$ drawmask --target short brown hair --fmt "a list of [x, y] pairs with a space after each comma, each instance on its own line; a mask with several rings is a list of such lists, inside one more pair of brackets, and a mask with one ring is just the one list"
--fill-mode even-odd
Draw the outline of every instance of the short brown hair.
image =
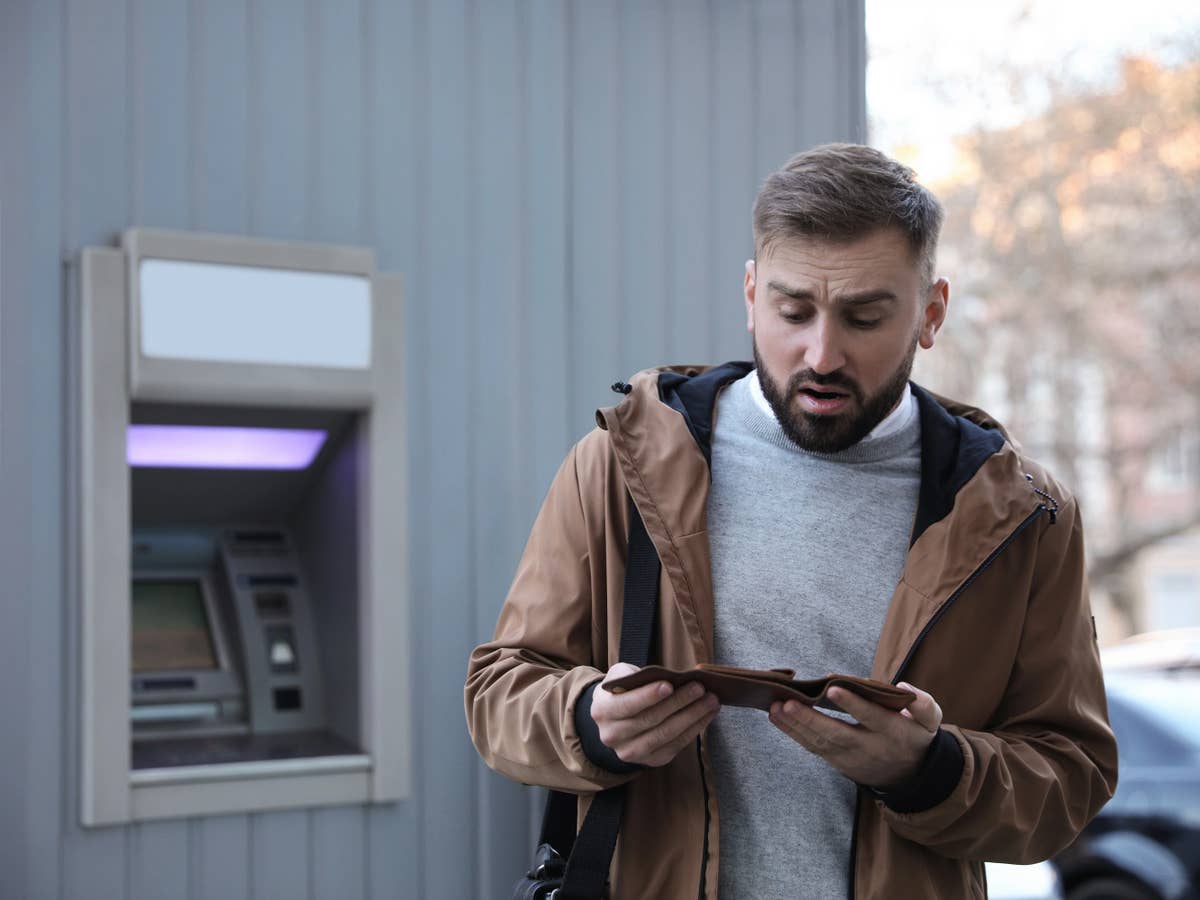
[[767, 178], [754, 204], [753, 221], [756, 256], [784, 238], [812, 237], [835, 242], [854, 240], [882, 228], [893, 227], [902, 231], [927, 282], [932, 284], [938, 239], [944, 215], [941, 204], [931, 192], [916, 181], [914, 171], [869, 146], [831, 142], [797, 154]]

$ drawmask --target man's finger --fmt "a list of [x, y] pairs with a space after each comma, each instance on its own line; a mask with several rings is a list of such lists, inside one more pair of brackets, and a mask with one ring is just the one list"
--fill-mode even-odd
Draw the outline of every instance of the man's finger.
[[940, 707], [930, 694], [905, 682], [900, 682], [897, 686], [914, 694], [916, 698], [907, 709], [911, 718], [927, 730], [935, 733], [942, 724], [942, 711]]
[[785, 704], [774, 704], [769, 715], [770, 721], [778, 728], [791, 736], [809, 750], [822, 756], [831, 749], [845, 744], [849, 735], [853, 733], [855, 727], [817, 711], [795, 701], [789, 701]]
[[[602, 740], [626, 741], [660, 726], [668, 717], [693, 704], [704, 696], [704, 687], [697, 682], [677, 688], [668, 697], [629, 716], [617, 717], [610, 712], [604, 710], [597, 724], [603, 723], [605, 727], [602, 733]], [[593, 718], [596, 718], [593, 705]]]
[[828, 696], [840, 709], [849, 714], [862, 725], [873, 731], [882, 732], [894, 723], [895, 712], [870, 701], [847, 689], [837, 687], [830, 690]]
[[603, 686], [593, 694], [592, 715], [598, 721], [602, 718], [611, 720], [631, 718], [674, 694], [674, 689], [668, 682], [658, 681], [619, 693], [608, 692]]
[[714, 695], [710, 695], [702, 701], [693, 703], [663, 720], [660, 724], [629, 741], [620, 755], [623, 760], [628, 753], [633, 759], [650, 758], [662, 750], [677, 747], [676, 752], [689, 740], [688, 734], [698, 723], [717, 711], [719, 704]]
[[711, 723], [719, 711], [719, 704], [718, 704], [686, 729], [669, 744], [656, 750], [648, 757], [647, 764], [654, 766], [659, 766], [667, 764], [698, 737]]

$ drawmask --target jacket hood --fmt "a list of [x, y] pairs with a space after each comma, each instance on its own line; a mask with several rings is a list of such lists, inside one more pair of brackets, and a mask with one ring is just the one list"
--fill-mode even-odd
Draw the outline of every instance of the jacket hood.
[[[914, 543], [929, 526], [945, 517], [953, 507], [955, 497], [989, 457], [999, 453], [1006, 443], [1012, 443], [1000, 424], [984, 411], [931, 393], [913, 382], [912, 391], [917, 400], [921, 425], [921, 482], [917, 514], [910, 543]], [[617, 406], [597, 411], [597, 424], [613, 433], [618, 444], [651, 423], [657, 439], [665, 437], [662, 427], [667, 409], [677, 414], [706, 466], [711, 463], [711, 443], [718, 394], [728, 384], [749, 374], [754, 367], [752, 362], [736, 361], [714, 366], [665, 366], [641, 371], [627, 384], [618, 381], [613, 388], [627, 397]], [[699, 526], [694, 510], [687, 527]], [[676, 452], [686, 450], [677, 443], [672, 446]], [[626, 445], [626, 455], [633, 456], [635, 451]]]

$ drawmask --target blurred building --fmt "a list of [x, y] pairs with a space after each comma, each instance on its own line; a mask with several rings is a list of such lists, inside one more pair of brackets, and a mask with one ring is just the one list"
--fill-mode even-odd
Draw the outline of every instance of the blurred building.
[[941, 264], [953, 283], [951, 321], [937, 351], [921, 360], [929, 382], [950, 394], [979, 404], [997, 416], [1035, 457], [1046, 462], [1079, 496], [1084, 512], [1100, 641], [1109, 644], [1135, 632], [1200, 625], [1200, 362], [1194, 351], [1200, 336], [1200, 268], [1195, 250], [1200, 228], [1200, 61], [1169, 67], [1131, 57], [1113, 88], [1080, 94], [1043, 73], [1013, 72], [1029, 91], [1050, 98], [1045, 111], [1012, 128], [982, 131], [961, 138], [955, 174], [936, 187], [948, 206]]

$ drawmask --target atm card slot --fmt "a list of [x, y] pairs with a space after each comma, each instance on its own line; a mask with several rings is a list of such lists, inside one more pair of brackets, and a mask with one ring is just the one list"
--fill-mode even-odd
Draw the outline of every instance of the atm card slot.
[[158, 677], [156, 678], [141, 678], [135, 680], [135, 689], [142, 691], [191, 691], [196, 689], [196, 680], [191, 677]]
[[214, 702], [201, 702], [199, 703], [157, 704], [136, 706], [131, 709], [131, 722], [141, 724], [148, 723], [214, 721], [220, 717], [220, 705]]
[[283, 587], [295, 587], [297, 583], [296, 576], [288, 574], [281, 574], [277, 575], [239, 575], [237, 579], [238, 586], [244, 588]]

